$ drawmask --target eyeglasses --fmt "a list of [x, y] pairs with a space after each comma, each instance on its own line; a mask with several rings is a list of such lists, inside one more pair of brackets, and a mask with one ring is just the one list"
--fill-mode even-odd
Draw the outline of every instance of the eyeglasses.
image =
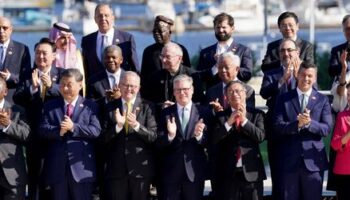
[[298, 49], [288, 48], [286, 49], [280, 49], [279, 52], [283, 53], [284, 52], [288, 52], [289, 53], [297, 50]]
[[190, 92], [191, 87], [189, 88], [174, 88], [174, 91], [177, 93], [185, 92], [186, 94], [189, 90]]
[[239, 95], [246, 90], [240, 89], [242, 90], [238, 89], [234, 89], [236, 90], [227, 90], [227, 94], [230, 95], [236, 94], [235, 93]]
[[172, 55], [174, 56], [168, 55], [162, 55], [162, 53], [159, 57], [161, 60], [166, 59], [167, 60], [171, 60], [173, 58], [179, 56], [177, 55]]
[[138, 87], [137, 85], [125, 84], [121, 84], [124, 88], [129, 89], [127, 88], [134, 89]]

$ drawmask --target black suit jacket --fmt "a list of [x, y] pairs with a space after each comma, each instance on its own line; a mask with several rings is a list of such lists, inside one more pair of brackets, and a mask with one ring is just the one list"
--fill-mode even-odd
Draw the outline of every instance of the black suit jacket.
[[230, 179], [234, 176], [237, 161], [236, 156], [237, 148], [240, 148], [244, 177], [249, 182], [261, 181], [267, 178], [266, 176], [262, 159], [259, 147], [259, 143], [263, 141], [265, 137], [263, 112], [259, 110], [250, 108], [247, 107], [247, 116], [248, 122], [242, 127], [238, 131], [234, 125], [228, 132], [224, 125], [231, 114], [231, 108], [229, 108], [217, 115], [217, 123], [213, 132], [212, 135], [213, 142], [217, 150], [214, 156], [214, 176], [219, 181]]
[[[342, 66], [341, 67], [341, 62], [340, 60], [341, 54], [343, 50], [346, 50], [348, 43], [346, 42], [344, 43], [334, 47], [331, 49], [331, 53], [329, 63], [328, 71], [329, 75], [333, 78], [340, 75]], [[349, 70], [350, 69], [346, 70], [349, 71]]]
[[[143, 54], [142, 58], [141, 71], [141, 75], [142, 81], [146, 81], [148, 78], [148, 76], [162, 69], [162, 63], [159, 57], [164, 46], [164, 45], [159, 43], [155, 43], [145, 48]], [[176, 43], [177, 44], [181, 47], [183, 54], [182, 60], [182, 64], [186, 66], [191, 67], [190, 58], [187, 50], [183, 45]]]
[[0, 157], [1, 167], [6, 179], [11, 186], [25, 185], [27, 181], [27, 175], [24, 155], [23, 152], [23, 144], [27, 141], [30, 131], [29, 125], [25, 121], [25, 114], [24, 109], [16, 105], [13, 105], [6, 101], [5, 100], [4, 107], [6, 109], [11, 109], [11, 123], [8, 129], [4, 133], [1, 129], [0, 134]]
[[[203, 78], [207, 85], [207, 89], [214, 85], [220, 82], [221, 81], [217, 75], [216, 74], [213, 78], [211, 71], [211, 69], [216, 63], [215, 57], [214, 57], [216, 53], [217, 43], [216, 43], [200, 51], [199, 62], [197, 68], [198, 71], [205, 71], [207, 75], [202, 77]], [[239, 80], [245, 82], [249, 81], [252, 75], [253, 66], [253, 62], [251, 50], [247, 47], [234, 41], [229, 48], [228, 51], [232, 51], [234, 54], [239, 56], [241, 60], [241, 63], [239, 72], [237, 76]]]
[[[210, 110], [205, 107], [193, 104], [191, 109], [190, 118], [185, 133], [182, 133], [180, 119], [177, 110], [177, 105], [175, 104], [163, 110], [161, 117], [161, 122], [159, 125], [158, 137], [156, 141], [156, 146], [160, 155], [159, 162], [160, 166], [158, 175], [162, 183], [179, 183], [186, 180], [185, 177], [192, 182], [204, 181], [207, 176], [207, 158], [204, 149], [207, 143], [207, 136], [211, 126], [210, 124], [212, 117]], [[170, 118], [175, 117], [177, 128], [176, 135], [172, 142], [168, 141], [167, 119], [172, 119]], [[193, 136], [195, 125], [201, 118], [205, 124], [207, 128], [204, 130], [202, 140], [197, 141]]]
[[[270, 63], [274, 61], [279, 60], [279, 46], [282, 40], [283, 39], [279, 39], [268, 44], [266, 53], [264, 58], [262, 62], [261, 69], [264, 72], [270, 70], [271, 70], [274, 65], [267, 65]], [[312, 44], [310, 42], [297, 38], [296, 42], [300, 52], [300, 56], [299, 56], [301, 60], [309, 62], [314, 63], [314, 48]]]
[[137, 120], [140, 124], [140, 128], [138, 132], [130, 128], [127, 135], [124, 128], [118, 133], [116, 133], [116, 121], [114, 115], [115, 110], [119, 108], [120, 112], [123, 112], [122, 100], [120, 99], [114, 101], [107, 104], [103, 122], [103, 138], [107, 145], [107, 161], [105, 177], [107, 179], [120, 179], [126, 176], [130, 176], [134, 178], [150, 178], [155, 175], [153, 143], [156, 139], [157, 135], [157, 127], [154, 115], [154, 110], [151, 103], [137, 97], [134, 106], [133, 104], [133, 109], [137, 114]]
[[[118, 46], [122, 49], [123, 61], [121, 65], [122, 68], [127, 71], [131, 70], [132, 71], [137, 71], [138, 66], [138, 62], [135, 43], [133, 35], [127, 32], [115, 29], [114, 33], [113, 44]], [[97, 38], [98, 32], [94, 32], [82, 38], [82, 42], [81, 44], [84, 63], [85, 74], [86, 76], [87, 81], [92, 75], [104, 70], [106, 70], [102, 63], [99, 59], [96, 52]]]
[[[207, 99], [206, 97], [208, 103], [212, 101], [214, 101], [218, 98], [221, 105], [223, 106], [224, 104], [224, 97], [223, 90], [224, 92], [223, 84], [222, 82], [213, 86], [207, 90], [206, 95]], [[242, 82], [242, 83], [246, 90], [246, 105], [250, 107], [255, 108], [255, 93], [254, 89], [250, 86]]]
[[30, 76], [31, 76], [31, 60], [29, 50], [27, 46], [23, 44], [13, 40], [10, 40], [5, 56], [5, 61], [4, 59], [3, 68], [5, 68], [0, 70], [2, 70], [7, 69], [11, 74], [10, 78], [6, 81], [8, 89], [8, 95], [4, 98], [11, 103], [13, 103], [13, 99], [12, 98], [16, 89], [16, 88], [19, 84], [20, 81], [22, 81]]

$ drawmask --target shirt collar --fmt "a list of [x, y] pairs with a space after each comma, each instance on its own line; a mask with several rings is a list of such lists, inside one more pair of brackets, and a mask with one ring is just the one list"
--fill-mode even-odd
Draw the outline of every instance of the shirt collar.
[[5, 99], [3, 98], [0, 102], [0, 108], [4, 108]]
[[114, 28], [112, 28], [109, 30], [104, 34], [98, 31], [98, 38], [101, 38], [103, 34], [104, 35], [107, 36], [109, 41], [113, 41], [112, 40], [114, 36]]
[[110, 76], [119, 77], [121, 73], [121, 72], [122, 71], [120, 67], [115, 73], [112, 73], [107, 70], [106, 71], [108, 78]]
[[298, 98], [299, 96], [300, 98], [300, 95], [304, 94], [308, 97], [310, 97], [312, 92], [312, 88], [311, 87], [308, 91], [304, 92], [303, 92], [297, 87]]
[[187, 105], [183, 106], [179, 105], [181, 104], [176, 103], [177, 105], [177, 109], [179, 113], [179, 111], [182, 112], [182, 110], [184, 107], [188, 110], [191, 110], [192, 104], [193, 104], [191, 100]]
[[1, 47], [2, 45], [5, 49], [9, 46], [10, 40], [10, 39], [5, 42], [6, 43], [0, 44]]
[[50, 66], [46, 73], [45, 73], [41, 70], [38, 68], [37, 68], [39, 73], [39, 77], [40, 76], [44, 74], [49, 74], [50, 72], [52, 67]]
[[[130, 102], [133, 106], [134, 105], [136, 100], [136, 98], [137, 97], [133, 98]], [[128, 102], [127, 101], [122, 98], [122, 105], [124, 105]]]
[[[79, 97], [79, 94], [70, 104], [71, 104], [74, 108], [76, 104]], [[70, 103], [68, 101], [64, 100], [65, 106], [66, 106]]]

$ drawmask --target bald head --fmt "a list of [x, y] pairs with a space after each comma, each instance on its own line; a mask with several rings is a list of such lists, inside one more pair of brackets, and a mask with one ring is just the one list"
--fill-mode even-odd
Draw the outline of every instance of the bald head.
[[0, 43], [2, 43], [2, 44], [6, 42], [10, 39], [12, 32], [12, 26], [11, 22], [8, 18], [4, 17], [0, 17]]

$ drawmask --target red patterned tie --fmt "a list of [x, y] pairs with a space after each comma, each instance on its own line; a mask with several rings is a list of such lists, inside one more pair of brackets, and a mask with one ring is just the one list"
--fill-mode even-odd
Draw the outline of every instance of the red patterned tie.
[[[235, 126], [238, 133], [240, 132], [241, 122], [240, 118], [237, 116], [236, 115], [235, 122]], [[238, 146], [236, 152], [236, 161], [237, 163], [240, 158], [241, 156], [241, 151], [239, 145]]]
[[70, 119], [72, 117], [73, 111], [73, 107], [71, 103], [67, 104], [66, 116], [67, 115]]

